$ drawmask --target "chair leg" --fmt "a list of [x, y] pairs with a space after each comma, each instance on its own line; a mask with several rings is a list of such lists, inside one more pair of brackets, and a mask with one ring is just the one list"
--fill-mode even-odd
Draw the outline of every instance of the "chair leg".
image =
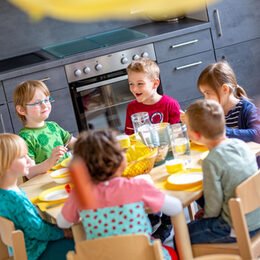
[[189, 216], [191, 221], [194, 220], [195, 210], [193, 202], [192, 203], [188, 205], [188, 210]]

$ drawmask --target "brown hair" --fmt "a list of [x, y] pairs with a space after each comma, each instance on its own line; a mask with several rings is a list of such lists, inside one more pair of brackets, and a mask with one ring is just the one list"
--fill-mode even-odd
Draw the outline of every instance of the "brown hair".
[[24, 125], [26, 122], [26, 117], [23, 115], [19, 114], [16, 108], [18, 105], [22, 107], [26, 112], [26, 104], [30, 102], [32, 99], [37, 89], [40, 89], [46, 96], [50, 96], [50, 93], [45, 83], [39, 80], [30, 80], [32, 81], [27, 81], [22, 83], [17, 86], [14, 92], [13, 97], [13, 101], [15, 108], [16, 113], [19, 118]]
[[117, 170], [120, 166], [123, 159], [123, 151], [116, 137], [117, 135], [116, 131], [109, 129], [103, 130], [93, 130], [85, 131], [81, 132], [74, 146], [74, 151], [73, 155], [76, 157], [79, 156], [84, 160], [87, 167], [90, 173], [91, 178], [94, 183], [97, 183], [108, 180]]
[[236, 98], [240, 98], [242, 97], [247, 98], [247, 95], [244, 89], [240, 86], [237, 83], [235, 75], [232, 69], [228, 63], [224, 61], [222, 61], [210, 65], [203, 70], [200, 75], [197, 82], [197, 86], [200, 92], [200, 86], [202, 85], [206, 85], [212, 88], [219, 98], [219, 90], [223, 84], [224, 84], [228, 85], [230, 89], [230, 93], [233, 93]]
[[217, 139], [222, 136], [225, 132], [225, 118], [223, 109], [219, 103], [213, 100], [197, 100], [190, 105], [185, 113], [188, 119], [188, 127], [204, 136], [205, 138], [212, 139]]
[[128, 66], [126, 70], [127, 70], [127, 73], [132, 72], [142, 72], [146, 74], [152, 80], [156, 79], [154, 78], [159, 78], [160, 70], [158, 64], [152, 60], [148, 58], [139, 58], [139, 59], [132, 61]]
[[28, 153], [28, 149], [26, 144], [24, 140], [19, 136], [14, 134], [8, 133], [3, 133], [1, 134], [0, 135], [0, 177], [2, 177], [10, 167], [13, 161], [17, 158], [27, 154]]

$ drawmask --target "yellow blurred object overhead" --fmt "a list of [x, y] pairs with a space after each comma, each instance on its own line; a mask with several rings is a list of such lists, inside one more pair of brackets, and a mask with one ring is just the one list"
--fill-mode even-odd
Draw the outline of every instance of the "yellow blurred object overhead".
[[[126, 19], [135, 18], [143, 16], [143, 13], [150, 15], [173, 14], [177, 16], [182, 15], [188, 12], [196, 11], [204, 7], [206, 0], [148, 0], [93, 0], [9, 0], [9, 1], [29, 14], [34, 19], [39, 19], [45, 16], [63, 20], [76, 21], [82, 21], [102, 19], [110, 18], [117, 19]], [[217, 0], [207, 0], [207, 3], [215, 2]]]

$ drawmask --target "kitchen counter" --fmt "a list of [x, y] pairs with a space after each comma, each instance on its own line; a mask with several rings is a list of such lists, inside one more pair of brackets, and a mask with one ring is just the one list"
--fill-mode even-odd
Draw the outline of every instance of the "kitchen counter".
[[176, 23], [158, 22], [149, 23], [133, 27], [131, 29], [147, 34], [149, 36], [144, 38], [132, 41], [129, 41], [107, 47], [98, 48], [87, 52], [81, 53], [63, 58], [58, 58], [42, 50], [36, 51], [47, 59], [39, 63], [30, 65], [7, 71], [0, 73], [0, 81], [39, 71], [52, 68], [95, 57], [131, 48], [149, 43], [154, 42], [160, 41], [168, 38], [177, 36], [189, 33], [198, 31], [204, 29], [210, 28], [210, 23], [188, 18], [185, 18]]

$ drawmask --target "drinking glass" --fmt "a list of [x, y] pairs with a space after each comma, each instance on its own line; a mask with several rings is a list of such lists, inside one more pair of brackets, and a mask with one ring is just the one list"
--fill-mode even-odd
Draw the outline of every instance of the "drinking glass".
[[145, 126], [150, 127], [151, 123], [150, 121], [148, 112], [141, 112], [137, 113], [131, 115], [131, 119], [133, 126], [135, 134], [136, 133], [138, 132], [140, 127]]
[[182, 159], [184, 162], [184, 167], [186, 168], [190, 168], [191, 161], [190, 152], [189, 137], [188, 139], [187, 129], [186, 125], [182, 123], [177, 123], [179, 124], [175, 124], [171, 125], [170, 133], [171, 139], [171, 145], [174, 158], [178, 159]]

